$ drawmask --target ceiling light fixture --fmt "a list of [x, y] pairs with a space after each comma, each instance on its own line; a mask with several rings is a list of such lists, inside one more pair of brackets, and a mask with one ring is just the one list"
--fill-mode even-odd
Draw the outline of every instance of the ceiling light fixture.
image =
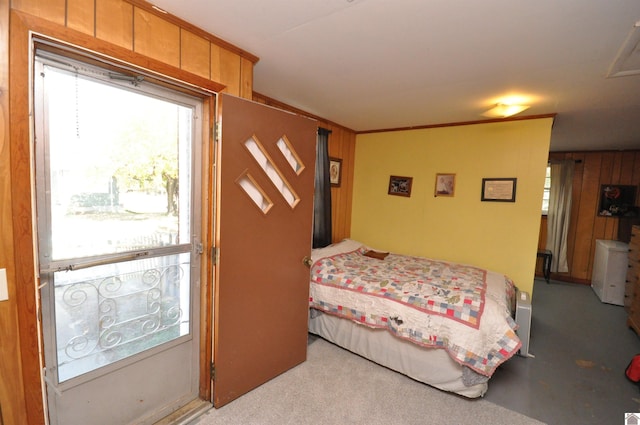
[[529, 105], [509, 104], [498, 103], [496, 106], [482, 113], [483, 116], [491, 118], [506, 118], [517, 114], [529, 108]]

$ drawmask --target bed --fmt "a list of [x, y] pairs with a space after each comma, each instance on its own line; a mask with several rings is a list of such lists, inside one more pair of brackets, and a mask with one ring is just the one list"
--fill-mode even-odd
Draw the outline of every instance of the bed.
[[516, 325], [512, 313], [515, 306], [515, 287], [512, 281], [505, 275], [468, 265], [384, 252], [370, 248], [355, 240], [348, 239], [330, 246], [312, 251], [309, 327], [310, 332], [377, 363], [437, 388], [471, 398], [482, 397], [487, 390], [489, 379], [498, 366], [517, 353], [522, 344], [515, 333]]

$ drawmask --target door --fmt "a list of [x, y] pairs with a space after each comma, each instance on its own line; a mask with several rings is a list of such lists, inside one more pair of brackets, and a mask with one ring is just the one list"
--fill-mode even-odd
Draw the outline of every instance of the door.
[[317, 125], [316, 121], [227, 95], [220, 95], [218, 99], [218, 122], [221, 127], [221, 141], [219, 145], [219, 213], [217, 228], [219, 254], [214, 310], [214, 406], [219, 407], [296, 365], [306, 360], [309, 283], [309, 269], [304, 263], [305, 256], [310, 256], [312, 240], [313, 195]]
[[200, 235], [198, 190], [200, 131], [196, 131], [196, 120], [202, 115], [201, 99], [145, 82], [143, 78], [78, 62], [40, 50], [36, 55], [34, 100], [36, 133], [35, 161], [38, 250], [45, 360], [45, 376], [50, 424], [151, 424], [198, 397]]

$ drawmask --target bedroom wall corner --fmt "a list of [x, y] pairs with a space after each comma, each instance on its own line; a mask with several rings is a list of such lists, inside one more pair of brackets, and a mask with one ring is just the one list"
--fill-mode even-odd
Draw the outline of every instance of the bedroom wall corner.
[[[532, 293], [541, 213], [542, 196], [553, 118], [531, 119], [363, 134], [356, 135], [351, 237], [373, 247], [411, 255], [418, 255], [475, 265], [509, 275], [520, 289]], [[516, 202], [481, 202], [482, 178], [496, 178], [517, 177]], [[436, 173], [456, 173], [454, 197], [434, 197]], [[390, 175], [413, 177], [411, 197], [388, 195], [388, 187]]]

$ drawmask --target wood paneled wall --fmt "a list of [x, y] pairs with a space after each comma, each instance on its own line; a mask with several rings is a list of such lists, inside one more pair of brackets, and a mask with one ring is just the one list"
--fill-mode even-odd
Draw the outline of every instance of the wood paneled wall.
[[11, 8], [34, 16], [41, 17], [49, 22], [77, 31], [175, 67], [222, 84], [227, 87], [222, 91], [241, 97], [252, 98], [253, 65], [258, 61], [257, 57], [222, 40], [174, 16], [160, 12], [149, 3], [143, 0], [11, 0]]
[[[595, 240], [600, 239], [616, 240], [618, 233], [619, 218], [598, 216], [599, 196], [601, 184], [637, 185], [638, 189], [636, 196], [636, 206], [640, 206], [640, 151], [599, 151], [597, 152], [550, 152], [550, 159], [569, 159], [576, 160], [573, 184], [572, 206], [568, 240], [568, 259], [569, 273], [552, 274], [553, 278], [577, 283], [590, 284], [595, 250]], [[546, 243], [547, 227], [547, 220], [545, 216], [541, 222], [539, 248], [544, 249]]]
[[210, 90], [227, 92], [240, 97], [252, 98], [253, 66], [258, 58], [175, 17], [155, 10], [144, 0], [0, 0], [0, 269], [7, 269], [9, 300], [0, 302], [0, 422], [7, 425], [45, 424], [41, 383], [33, 249], [29, 133], [29, 31], [83, 47], [150, 71], [170, 76]]
[[354, 165], [355, 157], [355, 132], [333, 124], [327, 123], [327, 128], [332, 131], [329, 141], [329, 156], [342, 159], [342, 174], [340, 187], [331, 187], [332, 201], [332, 242], [338, 242], [350, 236], [352, 208]]
[[355, 158], [355, 132], [349, 129], [285, 104], [261, 94], [254, 92], [253, 99], [254, 101], [316, 119], [322, 127], [326, 128], [332, 132], [329, 138], [329, 156], [342, 159], [342, 174], [340, 187], [331, 187], [332, 203], [332, 239], [334, 243], [350, 236], [354, 162]]

